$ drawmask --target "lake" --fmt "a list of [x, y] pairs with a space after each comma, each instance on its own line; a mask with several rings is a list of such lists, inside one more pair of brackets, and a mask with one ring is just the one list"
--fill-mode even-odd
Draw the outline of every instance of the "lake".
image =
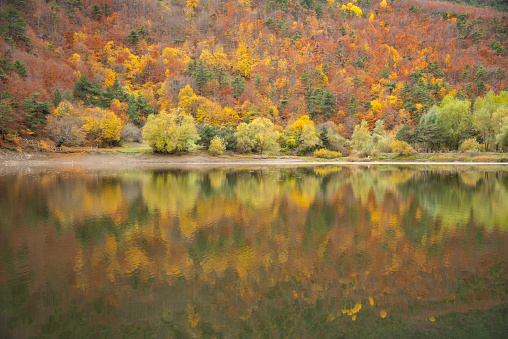
[[500, 166], [320, 166], [286, 166], [103, 170], [32, 167], [20, 169], [0, 168], [0, 338], [99, 338], [122, 337], [178, 338], [285, 337], [296, 338], [343, 337], [508, 337], [508, 168]]

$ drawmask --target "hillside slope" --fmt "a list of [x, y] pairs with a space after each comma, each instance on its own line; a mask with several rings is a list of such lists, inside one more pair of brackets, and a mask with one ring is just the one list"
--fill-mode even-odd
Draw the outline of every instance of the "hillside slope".
[[[95, 106], [114, 112], [125, 125], [129, 121], [142, 126], [149, 114], [179, 106], [200, 121], [212, 124], [235, 124], [257, 117], [267, 117], [282, 127], [307, 114], [316, 122], [333, 121], [347, 137], [359, 121], [365, 118], [371, 127], [381, 118], [390, 129], [403, 124], [415, 125], [428, 109], [449, 94], [472, 101], [492, 90], [496, 93], [508, 87], [508, 65], [507, 50], [508, 16], [492, 8], [469, 7], [453, 3], [422, 0], [373, 1], [361, 0], [351, 3], [335, 0], [244, 0], [230, 1], [208, 0], [1, 0], [0, 24], [0, 69], [1, 85], [0, 124], [4, 134], [43, 134], [46, 117], [63, 98], [84, 109]], [[502, 2], [492, 2], [502, 10]]]

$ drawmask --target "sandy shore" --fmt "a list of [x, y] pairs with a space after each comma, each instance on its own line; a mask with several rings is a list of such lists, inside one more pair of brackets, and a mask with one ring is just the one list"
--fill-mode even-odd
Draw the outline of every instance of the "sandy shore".
[[508, 163], [466, 162], [442, 162], [416, 161], [412, 162], [390, 161], [364, 161], [358, 162], [315, 160], [311, 159], [307, 160], [301, 157], [281, 156], [262, 156], [258, 155], [238, 156], [222, 156], [216, 157], [208, 156], [182, 155], [178, 156], [143, 154], [138, 153], [134, 154], [117, 152], [77, 153], [64, 154], [60, 153], [33, 153], [1, 152], [0, 157], [0, 167], [31, 167], [36, 166], [95, 168], [128, 168], [133, 167], [137, 168], [164, 167], [202, 167], [225, 166], [284, 166], [307, 165], [358, 165], [362, 166], [375, 165], [426, 165], [467, 166], [476, 165], [508, 166]]

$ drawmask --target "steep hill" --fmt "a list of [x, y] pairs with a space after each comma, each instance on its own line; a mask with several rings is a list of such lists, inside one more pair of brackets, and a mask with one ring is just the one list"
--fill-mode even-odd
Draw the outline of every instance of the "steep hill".
[[[372, 129], [377, 119], [384, 119], [389, 129], [404, 124], [415, 125], [428, 109], [449, 94], [472, 101], [492, 90], [496, 93], [508, 87], [508, 48], [508, 16], [490, 7], [478, 8], [453, 3], [424, 0], [371, 1], [307, 0], [186, 0], [0, 0], [0, 75], [1, 81], [0, 124], [3, 134], [43, 134], [46, 117], [63, 98], [83, 108], [96, 106], [114, 112], [125, 124], [129, 121], [142, 125], [150, 113], [179, 106], [200, 121], [216, 124], [232, 124], [263, 116], [284, 127], [301, 116], [308, 115], [317, 123], [329, 120], [342, 127], [342, 133], [348, 137], [360, 119], [366, 119]], [[474, 5], [492, 5], [499, 9], [507, 8], [503, 1], [470, 1]]]

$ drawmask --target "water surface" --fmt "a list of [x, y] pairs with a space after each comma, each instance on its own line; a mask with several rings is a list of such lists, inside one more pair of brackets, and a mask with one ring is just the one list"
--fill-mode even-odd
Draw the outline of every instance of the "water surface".
[[0, 338], [52, 337], [70, 338], [149, 337], [349, 337], [440, 336], [459, 335], [501, 336], [507, 333], [508, 195], [508, 172], [502, 167], [489, 166], [481, 168], [426, 166], [309, 166], [287, 167], [136, 170], [30, 169], [0, 173]]

